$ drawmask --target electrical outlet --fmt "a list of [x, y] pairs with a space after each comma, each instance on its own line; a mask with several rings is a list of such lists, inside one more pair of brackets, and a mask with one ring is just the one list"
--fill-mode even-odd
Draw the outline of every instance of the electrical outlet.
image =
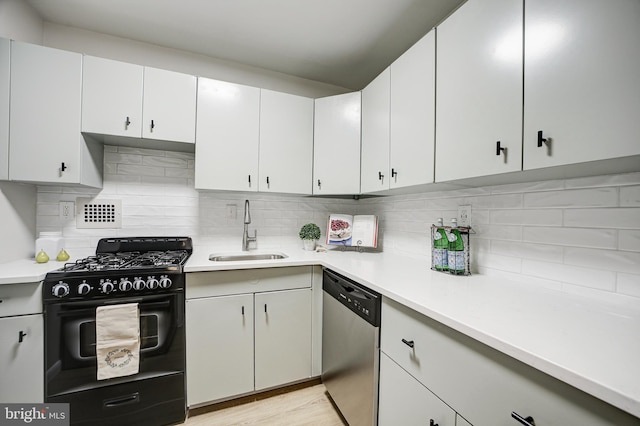
[[228, 223], [231, 223], [236, 220], [237, 216], [237, 205], [235, 204], [227, 204], [226, 207], [226, 218]]
[[66, 220], [75, 218], [75, 203], [71, 201], [72, 202], [65, 202], [63, 201], [59, 203], [59, 215], [60, 219]]
[[458, 207], [458, 211], [457, 220], [458, 226], [465, 227], [471, 227], [471, 212], [472, 210], [471, 205], [462, 205]]

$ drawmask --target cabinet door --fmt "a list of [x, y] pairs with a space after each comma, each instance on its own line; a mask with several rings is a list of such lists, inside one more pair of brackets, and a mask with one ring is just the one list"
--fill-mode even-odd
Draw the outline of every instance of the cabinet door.
[[147, 67], [144, 67], [143, 118], [142, 137], [145, 138], [180, 142], [195, 143], [196, 95], [196, 80], [195, 76]]
[[9, 151], [9, 123], [10, 81], [10, 40], [6, 39], [0, 38], [0, 180], [8, 180]]
[[260, 112], [260, 89], [204, 78], [198, 78], [198, 87], [196, 139], [195, 172], [195, 187], [199, 189], [211, 189], [249, 191], [258, 191], [258, 163]]
[[347, 194], [358, 194], [360, 190], [360, 157], [361, 123], [361, 92], [354, 92], [315, 100], [314, 125], [314, 139], [313, 194], [322, 195]]
[[390, 68], [387, 68], [366, 87], [362, 91], [362, 141], [361, 164], [361, 193], [367, 193], [389, 189], [389, 141], [390, 129], [389, 125], [390, 105]]
[[432, 30], [392, 64], [390, 68], [390, 162], [391, 172], [389, 181], [390, 189], [434, 182], [435, 97], [435, 30]]
[[313, 99], [261, 89], [260, 114], [259, 191], [268, 192], [311, 194], [311, 187], [313, 156]]
[[255, 295], [255, 385], [256, 391], [311, 377], [311, 289], [300, 289], [265, 293], [259, 293]]
[[44, 364], [43, 323], [42, 314], [0, 318], [0, 378], [0, 400], [4, 403], [42, 403], [44, 396], [44, 375], [43, 368]]
[[[469, 0], [458, 9], [437, 28], [437, 47], [436, 154], [436, 181], [444, 181], [517, 171], [521, 170], [522, 156], [522, 85], [523, 65], [522, 61], [523, 11], [522, 1], [502, 0]], [[504, 150], [497, 150], [498, 141]]]
[[456, 426], [456, 413], [436, 396], [404, 370], [385, 354], [381, 352], [380, 359], [379, 406], [378, 422], [379, 426], [387, 426], [402, 425], [407, 426], [414, 425], [418, 426], [434, 424], [441, 426]]
[[187, 366], [187, 398], [189, 406], [254, 391], [254, 354], [253, 337], [254, 333], [253, 304], [253, 294], [186, 300], [186, 344]]
[[[640, 1], [574, 0], [558, 2], [550, 0], [525, 1], [524, 146], [524, 169], [531, 169], [627, 156], [640, 154], [640, 121], [637, 116], [640, 109], [640, 85], [637, 80], [640, 73], [640, 56], [637, 52], [640, 44]], [[547, 142], [538, 147], [538, 131], [542, 131]]]
[[82, 131], [86, 132], [102, 134], [134, 137], [141, 138], [142, 132], [143, 66], [90, 56], [83, 56]]
[[57, 183], [79, 183], [81, 179], [81, 136], [80, 132], [82, 79], [82, 58], [80, 54], [19, 42], [12, 42], [11, 55], [10, 144], [10, 180], [35, 181]]

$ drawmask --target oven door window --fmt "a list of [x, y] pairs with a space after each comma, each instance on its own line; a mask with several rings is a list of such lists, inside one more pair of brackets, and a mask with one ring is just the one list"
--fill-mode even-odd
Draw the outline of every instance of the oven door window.
[[[95, 320], [76, 323], [70, 322], [66, 324], [66, 328], [69, 329], [66, 335], [77, 335], [77, 338], [67, 340], [66, 342], [69, 347], [71, 355], [78, 359], [91, 359], [96, 356], [96, 322]], [[166, 340], [159, 337], [159, 325], [162, 321], [163, 312], [141, 313], [140, 316], [140, 344], [141, 354], [159, 348], [161, 340]]]

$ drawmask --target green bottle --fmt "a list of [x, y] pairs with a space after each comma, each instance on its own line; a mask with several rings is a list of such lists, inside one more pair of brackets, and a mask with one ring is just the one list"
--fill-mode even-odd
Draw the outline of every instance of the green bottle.
[[443, 219], [438, 217], [437, 221], [436, 228], [433, 238], [433, 265], [436, 270], [441, 271], [448, 271], [448, 244], [447, 235], [443, 225]]
[[449, 244], [448, 245], [448, 262], [449, 272], [452, 274], [461, 275], [465, 274], [466, 267], [464, 247], [464, 243], [460, 232], [457, 228], [457, 219], [453, 218], [451, 221], [451, 230], [448, 237]]

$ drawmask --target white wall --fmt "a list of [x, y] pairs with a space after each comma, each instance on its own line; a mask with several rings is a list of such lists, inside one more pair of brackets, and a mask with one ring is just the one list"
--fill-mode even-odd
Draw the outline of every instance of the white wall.
[[174, 49], [62, 25], [44, 22], [44, 45], [61, 49], [127, 62], [196, 75], [210, 78], [316, 98], [347, 92], [348, 89], [272, 71]]
[[[5, 182], [0, 182], [0, 262], [33, 257], [36, 223], [36, 186]], [[24, 0], [0, 0], [0, 37], [38, 44], [42, 44], [43, 34], [43, 22], [35, 11]]]
[[20, 41], [37, 44], [42, 44], [43, 40], [43, 21], [34, 9], [24, 0], [0, 0], [0, 37], [8, 38]]

